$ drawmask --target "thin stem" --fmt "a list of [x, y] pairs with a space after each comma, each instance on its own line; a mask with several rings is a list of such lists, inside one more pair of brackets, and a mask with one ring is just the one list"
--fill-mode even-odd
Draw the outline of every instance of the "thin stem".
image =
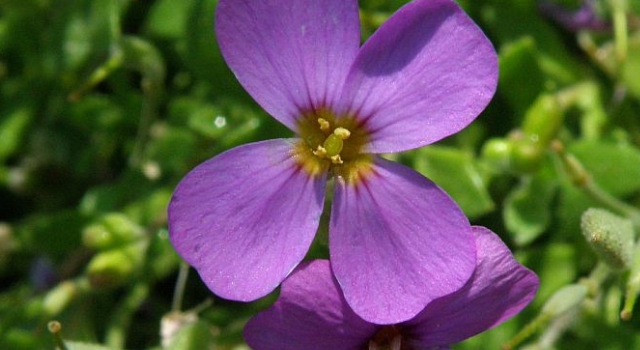
[[534, 319], [522, 329], [512, 338], [506, 343], [501, 346], [502, 350], [510, 350], [514, 349], [531, 336], [552, 319], [552, 315], [544, 313], [541, 313]]
[[129, 159], [129, 164], [136, 169], [142, 163], [151, 125], [158, 115], [158, 107], [163, 88], [164, 81], [166, 73], [164, 61], [161, 55], [155, 47], [150, 43], [135, 37], [125, 36], [120, 41], [120, 46], [124, 53], [124, 62], [125, 67], [138, 72], [142, 75], [141, 86], [143, 101], [139, 125], [135, 143]]
[[184, 294], [185, 289], [189, 271], [189, 266], [183, 261], [180, 266], [176, 283], [174, 290], [174, 294], [172, 302], [172, 311], [177, 312], [181, 310]]
[[57, 321], [52, 321], [48, 323], [48, 328], [50, 332], [53, 336], [56, 343], [58, 349], [61, 350], [68, 350], [67, 346], [66, 345], [62, 339], [60, 335], [62, 327], [62, 325]]
[[123, 54], [120, 48], [116, 44], [111, 48], [111, 53], [107, 61], [100, 65], [81, 86], [68, 95], [68, 99], [74, 102], [79, 100], [85, 94], [103, 81], [113, 73], [113, 72], [121, 67], [123, 63]]
[[620, 318], [625, 321], [629, 321], [633, 315], [633, 311], [638, 295], [640, 292], [640, 239], [638, 239], [635, 244], [634, 259], [627, 282], [625, 293], [625, 299], [623, 307], [620, 314]]
[[612, 7], [614, 36], [615, 40], [615, 48], [616, 58], [620, 64], [626, 60], [628, 45], [628, 37], [627, 24], [626, 11], [627, 5], [625, 0], [610, 0], [610, 6]]
[[612, 274], [611, 268], [608, 268], [606, 264], [602, 262], [599, 262], [590, 273], [588, 277], [579, 282], [588, 288], [590, 294], [594, 295], [601, 286]]
[[140, 306], [146, 299], [149, 293], [149, 287], [146, 280], [134, 285], [131, 290], [115, 313], [106, 332], [106, 343], [109, 348], [118, 349], [123, 349], [126, 341], [126, 331], [129, 327], [134, 313], [138, 310]]
[[582, 188], [586, 194], [603, 205], [620, 214], [630, 219], [633, 223], [636, 229], [640, 229], [640, 210], [619, 200], [608, 193], [598, 186], [594, 181], [589, 180]]
[[582, 190], [586, 194], [601, 205], [631, 220], [637, 232], [640, 232], [640, 209], [636, 208], [621, 201], [601, 188], [593, 180], [592, 176], [583, 166], [577, 158], [567, 153], [563, 144], [555, 140], [552, 144], [552, 148], [561, 159], [567, 174], [575, 186]]

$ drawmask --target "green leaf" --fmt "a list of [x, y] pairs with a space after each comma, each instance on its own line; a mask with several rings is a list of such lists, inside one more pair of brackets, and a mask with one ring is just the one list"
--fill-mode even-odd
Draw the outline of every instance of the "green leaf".
[[509, 194], [505, 200], [503, 214], [503, 219], [508, 230], [512, 235], [515, 243], [520, 246], [529, 244], [534, 240], [548, 228], [551, 219], [552, 211], [551, 205], [557, 186], [555, 180], [544, 172], [539, 172], [529, 177], [523, 177], [519, 185], [512, 191]]
[[530, 268], [536, 272], [540, 279], [540, 288], [534, 303], [540, 306], [558, 290], [566, 285], [573, 283], [577, 275], [576, 260], [576, 252], [577, 248], [572, 244], [552, 242], [534, 251], [527, 251], [517, 255], [518, 259], [526, 266]]
[[9, 113], [0, 123], [0, 144], [0, 162], [3, 162], [8, 157], [15, 153], [23, 142], [23, 138], [33, 117], [33, 113], [28, 109], [22, 108]]
[[[502, 95], [507, 99], [515, 111], [523, 113], [533, 102], [543, 89], [544, 84], [543, 75], [536, 58], [536, 49], [534, 39], [529, 36], [525, 36], [503, 46], [500, 53], [500, 74], [498, 87], [502, 91], [509, 92]], [[528, 81], [524, 85], [522, 81]]]
[[[507, 43], [517, 41], [524, 37], [532, 37], [536, 45], [536, 59], [544, 75], [545, 81], [564, 84], [574, 82], [585, 75], [579, 61], [573, 58], [560, 34], [542, 17], [537, 9], [536, 0], [505, 1], [501, 0], [491, 0], [483, 13], [487, 28], [499, 42]], [[529, 85], [531, 77], [536, 75], [535, 71], [520, 82]]]
[[183, 40], [185, 44], [180, 53], [184, 61], [186, 68], [196, 77], [212, 83], [211, 86], [218, 93], [228, 95], [232, 95], [245, 94], [234, 75], [227, 66], [222, 57], [215, 36], [213, 28], [214, 15], [217, 0], [195, 0], [188, 17], [188, 24], [186, 27], [186, 34]]
[[160, 0], [154, 3], [147, 18], [145, 26], [147, 31], [152, 35], [168, 39], [179, 39], [184, 36], [187, 23], [187, 18], [188, 14], [194, 2], [188, 1]]
[[568, 151], [573, 154], [580, 160], [587, 171], [591, 174], [598, 185], [615, 196], [623, 196], [628, 195], [640, 190], [640, 150], [627, 144], [621, 143], [617, 144], [612, 142], [587, 140], [575, 142], [568, 147]]
[[184, 173], [189, 170], [192, 165], [192, 156], [197, 154], [195, 135], [185, 128], [166, 125], [158, 124], [153, 138], [147, 148], [147, 156], [152, 160], [158, 163], [159, 168], [162, 172], [169, 171], [174, 171], [180, 173]]
[[18, 238], [23, 247], [41, 254], [47, 255], [55, 259], [60, 258], [66, 258], [79, 244], [81, 240], [80, 233], [85, 224], [85, 218], [76, 211], [70, 210], [66, 210], [48, 214], [40, 213], [30, 217], [22, 224], [17, 226], [16, 230]]
[[429, 178], [444, 189], [460, 206], [467, 216], [474, 218], [490, 212], [494, 208], [494, 204], [487, 190], [487, 186], [472, 157], [467, 153], [454, 148], [439, 146], [430, 146], [418, 150], [415, 156], [414, 166], [416, 170]]

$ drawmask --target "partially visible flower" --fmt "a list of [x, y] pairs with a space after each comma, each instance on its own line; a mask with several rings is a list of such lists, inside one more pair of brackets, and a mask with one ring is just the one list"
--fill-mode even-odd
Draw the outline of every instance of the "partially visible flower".
[[245, 326], [244, 335], [249, 346], [255, 350], [408, 350], [447, 349], [452, 345], [504, 322], [519, 312], [533, 299], [539, 284], [538, 276], [518, 263], [496, 234], [483, 227], [473, 227], [478, 253], [477, 268], [473, 276], [463, 288], [452, 294], [435, 300], [414, 318], [405, 322], [389, 325], [378, 325], [364, 321], [351, 310], [342, 295], [337, 281], [333, 278], [329, 261], [319, 260], [303, 264], [284, 281], [279, 299], [268, 309], [254, 316]]
[[432, 300], [459, 289], [474, 272], [475, 250], [469, 222], [456, 204], [436, 185], [413, 170], [380, 157], [375, 154], [402, 151], [427, 145], [461, 130], [479, 115], [493, 96], [497, 81], [497, 57], [492, 45], [471, 19], [451, 0], [416, 0], [399, 9], [361, 48], [357, 0], [219, 0], [216, 16], [216, 30], [222, 53], [242, 85], [264, 109], [297, 134], [298, 138], [272, 140], [249, 144], [225, 152], [193, 169], [179, 184], [169, 205], [169, 230], [172, 243], [181, 256], [197, 269], [207, 286], [221, 297], [244, 301], [257, 299], [273, 291], [304, 257], [315, 235], [323, 208], [327, 180], [336, 180], [330, 220], [329, 244], [333, 270], [351, 307], [362, 317], [373, 322], [400, 322], [413, 317]]
[[595, 5], [593, 0], [585, 0], [580, 7], [574, 10], [565, 7], [555, 2], [545, 0], [540, 2], [538, 6], [541, 12], [551, 18], [570, 31], [588, 30], [597, 31], [611, 30], [611, 24], [600, 16], [595, 9]]

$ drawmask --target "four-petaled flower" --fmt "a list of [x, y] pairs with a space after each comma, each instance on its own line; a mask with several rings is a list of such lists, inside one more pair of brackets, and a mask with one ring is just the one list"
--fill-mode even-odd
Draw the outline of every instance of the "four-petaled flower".
[[413, 170], [382, 158], [376, 154], [409, 150], [435, 142], [464, 128], [483, 110], [493, 96], [497, 81], [497, 58], [494, 48], [478, 27], [452, 0], [416, 0], [402, 7], [360, 47], [358, 0], [219, 0], [216, 16], [216, 32], [223, 56], [243, 86], [266, 111], [297, 134], [297, 138], [272, 140], [243, 145], [219, 155], [194, 168], [177, 186], [169, 207], [169, 237], [179, 254], [196, 269], [209, 288], [221, 297], [244, 301], [254, 300], [271, 292], [302, 261], [316, 233], [325, 200], [325, 188], [329, 179], [335, 181], [329, 231], [329, 247], [333, 270], [349, 304], [361, 317], [373, 322], [401, 322], [414, 316], [432, 300], [456, 291], [470, 278], [475, 266], [475, 246], [469, 222], [455, 203], [436, 185]]
[[539, 284], [537, 276], [516, 261], [497, 235], [483, 227], [473, 227], [478, 251], [477, 270], [463, 288], [451, 294], [433, 301], [413, 319], [398, 324], [378, 325], [364, 321], [350, 309], [341, 293], [339, 285], [332, 275], [329, 261], [319, 260], [303, 264], [283, 282], [279, 299], [268, 309], [254, 316], [247, 324], [244, 331], [245, 340], [253, 350], [412, 350], [447, 349], [452, 345], [495, 326], [515, 315], [533, 299]]

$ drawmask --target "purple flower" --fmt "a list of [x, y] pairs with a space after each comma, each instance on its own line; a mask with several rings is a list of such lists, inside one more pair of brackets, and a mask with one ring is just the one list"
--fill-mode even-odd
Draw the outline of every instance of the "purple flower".
[[329, 261], [319, 260], [303, 264], [283, 282], [280, 297], [270, 308], [256, 315], [245, 325], [244, 336], [249, 346], [255, 350], [379, 350], [383, 349], [406, 350], [447, 349], [451, 345], [498, 325], [515, 315], [533, 299], [539, 284], [538, 276], [518, 263], [497, 235], [483, 227], [473, 227], [478, 253], [477, 268], [471, 279], [457, 292], [435, 300], [410, 321], [389, 325], [377, 325], [364, 321], [350, 309], [341, 293], [338, 282], [332, 277]]
[[595, 10], [595, 5], [593, 0], [585, 0], [577, 10], [571, 10], [559, 4], [549, 1], [541, 1], [538, 5], [541, 12], [553, 19], [568, 30], [573, 31], [585, 30], [602, 31], [606, 31], [611, 29], [611, 24], [609, 23], [598, 15]]
[[333, 270], [351, 307], [362, 317], [373, 322], [400, 322], [415, 316], [429, 301], [459, 289], [470, 277], [475, 267], [475, 245], [468, 220], [450, 197], [429, 180], [407, 167], [385, 160], [376, 154], [408, 150], [435, 142], [464, 128], [485, 108], [494, 93], [497, 81], [497, 57], [492, 45], [470, 18], [452, 0], [417, 0], [401, 8], [361, 48], [357, 0], [219, 0], [216, 16], [216, 31], [223, 56], [243, 86], [265, 110], [296, 133], [296, 138], [271, 140], [244, 145], [218, 155], [195, 168], [177, 186], [169, 207], [170, 239], [180, 255], [198, 271], [206, 285], [220, 297], [244, 301], [255, 300], [274, 290], [305, 256], [318, 227], [329, 179], [335, 184], [330, 219], [329, 246]]

